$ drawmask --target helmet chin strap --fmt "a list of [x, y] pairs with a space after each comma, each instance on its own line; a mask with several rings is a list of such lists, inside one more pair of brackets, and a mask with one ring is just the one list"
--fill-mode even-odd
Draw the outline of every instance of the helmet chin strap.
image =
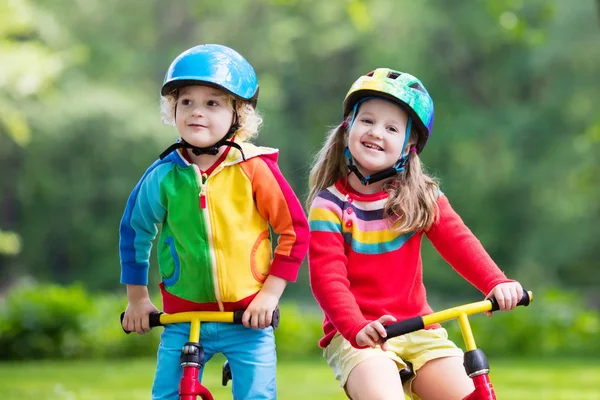
[[351, 172], [355, 174], [363, 186], [367, 186], [374, 183], [391, 177], [403, 171], [408, 157], [408, 155], [405, 155], [400, 158], [394, 167], [390, 167], [371, 175], [364, 177], [360, 172], [357, 166], [353, 162], [353, 158], [348, 147], [346, 147], [345, 151], [345, 155], [348, 159], [348, 163], [347, 166]]
[[[371, 175], [364, 177], [353, 161], [353, 157], [348, 146], [345, 149], [344, 155], [348, 158], [348, 162], [347, 166], [350, 171], [354, 173], [361, 183], [362, 185], [367, 186], [374, 183], [391, 177], [403, 171], [408, 158], [408, 153], [404, 156], [404, 150], [406, 147], [410, 134], [412, 123], [412, 117], [409, 115], [406, 128], [404, 142], [402, 148], [403, 153], [400, 158], [394, 166], [390, 167]], [[360, 103], [373, 97], [365, 97], [357, 102], [354, 107], [353, 116], [348, 128], [349, 131], [354, 123]], [[399, 106], [396, 102], [394, 104]]]
[[240, 145], [234, 142], [229, 140], [239, 128], [238, 118], [237, 113], [234, 113], [234, 122], [224, 137], [211, 146], [203, 147], [195, 146], [185, 141], [182, 137], [180, 141], [173, 144], [160, 154], [160, 159], [163, 159], [172, 152], [180, 148], [187, 148], [191, 149], [193, 154], [197, 156], [204, 154], [214, 155], [218, 154], [220, 147], [226, 145], [238, 149], [240, 152], [244, 161], [246, 161], [244, 153]]

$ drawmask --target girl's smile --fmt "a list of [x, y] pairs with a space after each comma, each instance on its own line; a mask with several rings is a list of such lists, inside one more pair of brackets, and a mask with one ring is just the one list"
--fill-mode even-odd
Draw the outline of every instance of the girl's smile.
[[408, 119], [408, 114], [395, 104], [383, 99], [373, 98], [363, 102], [358, 109], [358, 113], [349, 131], [348, 146], [356, 164], [363, 175], [367, 176], [394, 166], [404, 153], [403, 147]]

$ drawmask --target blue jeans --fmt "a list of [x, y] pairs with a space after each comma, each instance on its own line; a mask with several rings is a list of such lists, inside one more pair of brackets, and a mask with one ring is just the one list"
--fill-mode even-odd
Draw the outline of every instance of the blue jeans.
[[[204, 360], [205, 364], [217, 353], [222, 353], [228, 359], [232, 374], [232, 391], [234, 400], [266, 400], [276, 399], [276, 356], [274, 336], [272, 327], [256, 330], [238, 324], [209, 322], [201, 324], [200, 341], [204, 350]], [[152, 391], [152, 400], [179, 400], [178, 388], [182, 373], [179, 359], [183, 345], [189, 340], [190, 323], [167, 324], [162, 334], [157, 356], [157, 366]], [[203, 367], [199, 372], [199, 380], [202, 379]]]

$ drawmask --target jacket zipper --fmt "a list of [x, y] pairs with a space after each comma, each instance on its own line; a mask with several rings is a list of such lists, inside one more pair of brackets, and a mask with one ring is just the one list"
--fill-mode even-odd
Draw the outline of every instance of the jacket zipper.
[[197, 177], [200, 189], [199, 198], [199, 203], [200, 209], [203, 214], [205, 220], [209, 247], [209, 251], [211, 259], [211, 264], [214, 286], [214, 292], [220, 311], [224, 311], [224, 307], [222, 301], [219, 286], [219, 282], [213, 236], [210, 218], [209, 215], [206, 196], [208, 175], [206, 173], [202, 173], [197, 165], [192, 163], [195, 172]]

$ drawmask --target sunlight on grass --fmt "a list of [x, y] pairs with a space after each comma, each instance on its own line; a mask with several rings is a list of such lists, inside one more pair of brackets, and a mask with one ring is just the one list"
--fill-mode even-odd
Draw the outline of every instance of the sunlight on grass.
[[[155, 362], [149, 358], [136, 360], [55, 362], [17, 363], [0, 363], [0, 385], [3, 400], [35, 399], [40, 400], [149, 400]], [[493, 362], [491, 377], [496, 389], [498, 399], [523, 400], [541, 399], [548, 400], [600, 400], [600, 362], [570, 360], [559, 365], [558, 361], [517, 361], [502, 360]], [[282, 400], [302, 399], [321, 400], [343, 400], [345, 397], [324, 361], [319, 359], [294, 362], [281, 361], [278, 368], [278, 398]], [[216, 399], [231, 399], [231, 383], [226, 387], [220, 386], [222, 357], [216, 357], [208, 364], [203, 381], [211, 390]]]

